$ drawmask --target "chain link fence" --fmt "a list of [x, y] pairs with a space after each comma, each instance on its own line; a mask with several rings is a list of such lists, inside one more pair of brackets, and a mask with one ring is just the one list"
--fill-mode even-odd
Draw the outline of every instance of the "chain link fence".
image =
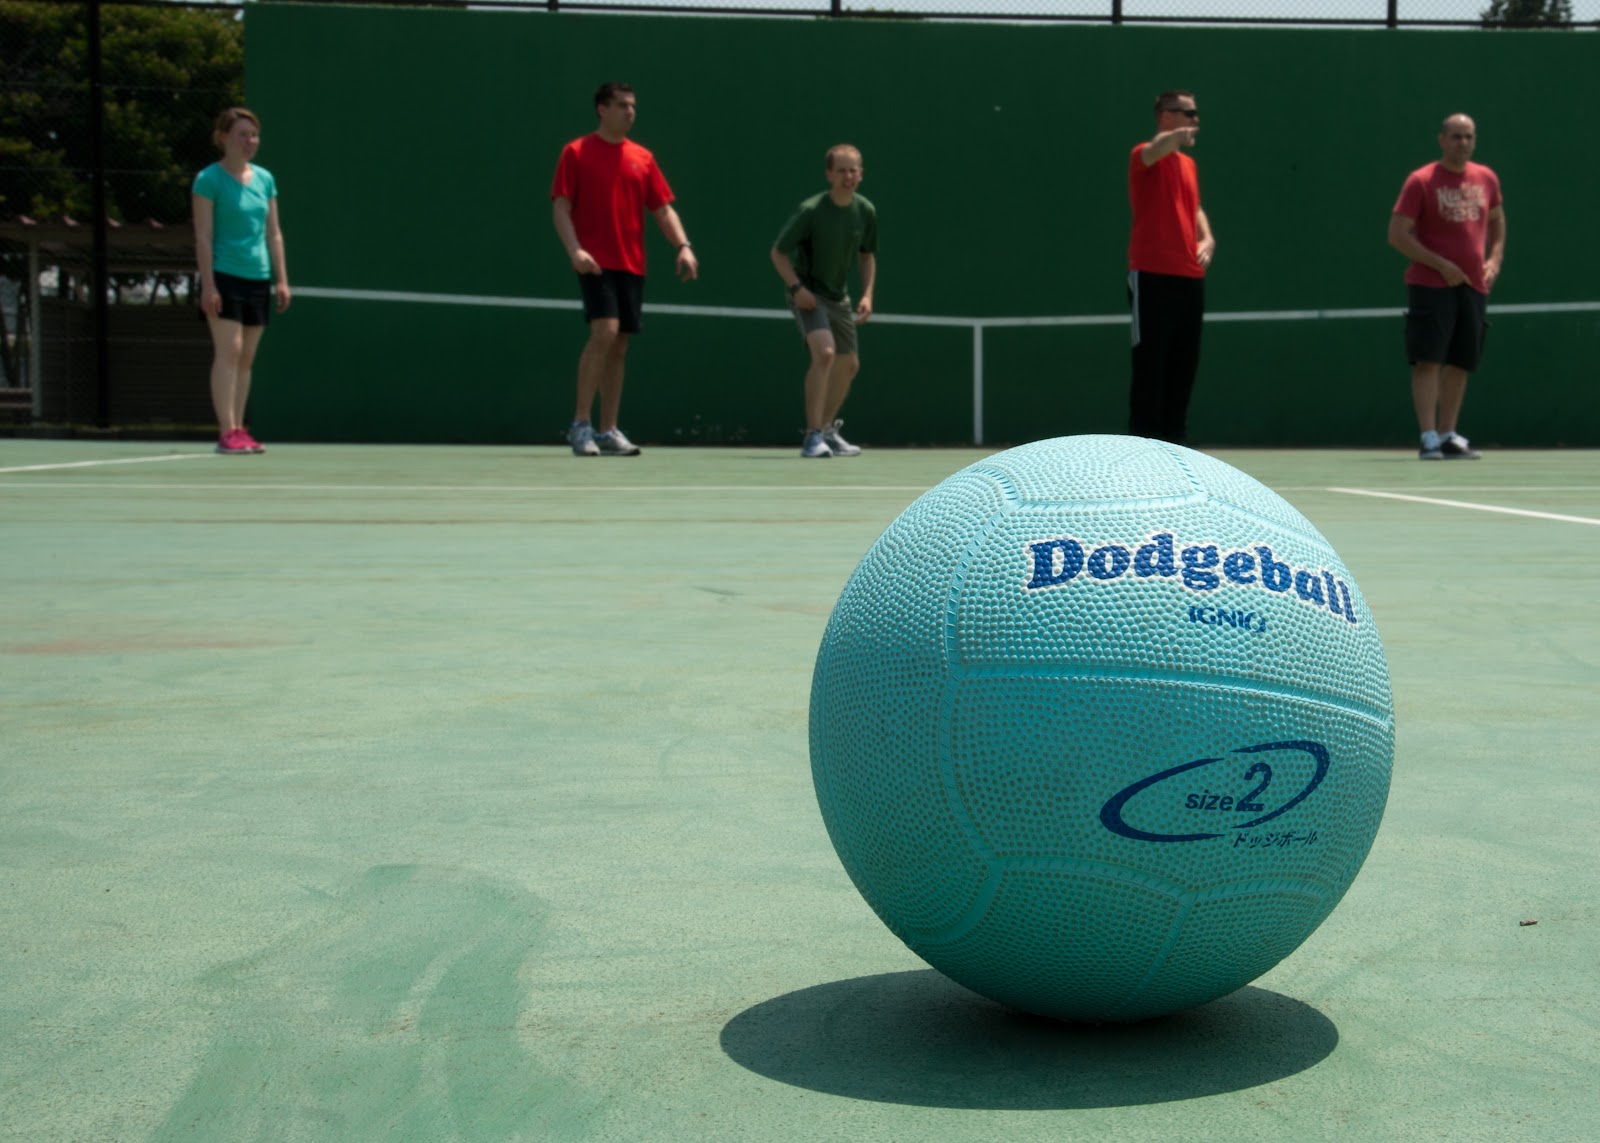
[[1600, 29], [1600, 0], [809, 0], [730, 0], [726, 3], [702, 0], [441, 0], [349, 0], [356, 3], [408, 3], [425, 6], [518, 9], [537, 8], [549, 11], [627, 11], [985, 21], [1060, 21], [1067, 22], [1298, 25], [1389, 27], [1452, 27]]
[[211, 414], [203, 380], [209, 365], [209, 335], [189, 302], [194, 268], [189, 199], [193, 175], [217, 156], [209, 137], [216, 112], [243, 99], [242, 9], [204, 4], [87, 3], [82, 0], [0, 0], [0, 281], [0, 421], [131, 427], [210, 422]]
[[[209, 366], [210, 341], [189, 300], [196, 289], [189, 198], [192, 176], [215, 158], [210, 129], [218, 110], [244, 101], [243, 5], [180, 0], [0, 0], [0, 423], [163, 428], [209, 425], [211, 413], [203, 379]], [[808, 17], [1398, 27], [1433, 26], [1600, 29], [1600, 0], [728, 0], [344, 0], [351, 4], [454, 8], [744, 14]]]

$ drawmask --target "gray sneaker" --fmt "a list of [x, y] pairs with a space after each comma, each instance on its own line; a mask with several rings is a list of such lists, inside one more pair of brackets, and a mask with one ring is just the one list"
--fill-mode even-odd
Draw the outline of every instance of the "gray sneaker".
[[1460, 459], [1475, 460], [1481, 458], [1481, 453], [1471, 448], [1467, 439], [1454, 432], [1442, 438], [1439, 451], [1442, 459]]
[[852, 457], [860, 455], [861, 448], [845, 440], [841, 434], [843, 419], [837, 419], [822, 431], [822, 439], [834, 456], [845, 457]]
[[620, 428], [614, 428], [608, 432], [596, 435], [594, 439], [601, 455], [614, 456], [635, 456], [641, 454], [641, 449], [627, 438]]
[[802, 458], [827, 458], [835, 455], [825, 440], [823, 431], [811, 430], [806, 433], [800, 454]]
[[596, 443], [592, 427], [588, 422], [579, 423], [575, 422], [569, 426], [567, 433], [567, 440], [575, 456], [585, 457], [599, 455], [600, 450]]

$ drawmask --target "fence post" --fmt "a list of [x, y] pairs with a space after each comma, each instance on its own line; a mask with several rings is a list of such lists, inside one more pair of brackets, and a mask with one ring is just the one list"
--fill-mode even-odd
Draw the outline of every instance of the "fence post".
[[40, 274], [39, 249], [36, 240], [28, 243], [28, 287], [27, 300], [29, 316], [28, 335], [29, 352], [28, 363], [29, 384], [32, 388], [33, 416], [37, 419], [43, 419], [44, 409], [42, 358], [42, 300], [39, 285]]
[[1111, 23], [1120, 25], [1123, 21], [1123, 0], [1112, 0], [1111, 7]]
[[92, 249], [90, 275], [95, 371], [95, 422], [100, 427], [110, 427], [110, 366], [108, 289], [109, 285], [106, 177], [105, 167], [102, 10], [101, 0], [88, 0], [87, 49], [89, 72], [89, 109]]
[[1397, 28], [1398, 24], [1398, 0], [1387, 0], [1386, 9], [1386, 26], [1391, 29]]

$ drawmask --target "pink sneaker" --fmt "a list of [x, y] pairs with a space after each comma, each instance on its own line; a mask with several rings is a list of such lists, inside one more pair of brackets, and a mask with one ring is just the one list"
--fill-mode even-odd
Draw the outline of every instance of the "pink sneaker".
[[257, 454], [263, 453], [267, 450], [245, 429], [241, 428], [237, 430], [239, 441], [246, 447], [249, 452]]
[[220, 454], [247, 454], [252, 451], [248, 436], [240, 429], [231, 429], [223, 432], [218, 441], [215, 451]]

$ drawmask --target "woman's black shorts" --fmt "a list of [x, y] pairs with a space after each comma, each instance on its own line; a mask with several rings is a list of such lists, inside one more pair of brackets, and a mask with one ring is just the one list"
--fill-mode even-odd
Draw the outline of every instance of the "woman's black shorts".
[[273, 290], [271, 280], [258, 280], [243, 278], [217, 271], [212, 275], [222, 300], [220, 317], [250, 327], [267, 326], [273, 307]]

